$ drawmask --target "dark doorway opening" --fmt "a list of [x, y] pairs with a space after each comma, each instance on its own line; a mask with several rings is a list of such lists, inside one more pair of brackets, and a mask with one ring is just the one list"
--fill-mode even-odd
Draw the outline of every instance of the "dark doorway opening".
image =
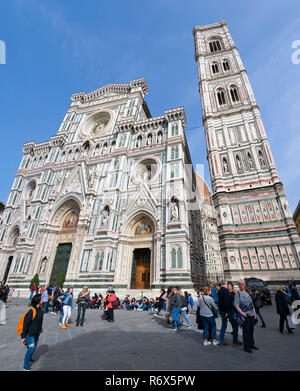
[[55, 284], [56, 281], [59, 275], [62, 273], [66, 276], [67, 271], [71, 252], [72, 248], [72, 243], [63, 243], [58, 245], [56, 254], [54, 262], [50, 279], [50, 283]]
[[13, 256], [10, 256], [8, 259], [8, 261], [5, 272], [3, 280], [6, 282], [9, 274], [13, 259]]
[[131, 285], [131, 289], [150, 289], [150, 272], [151, 256], [151, 252], [149, 248], [143, 248], [139, 249], [135, 249], [133, 253], [133, 263], [132, 268]]

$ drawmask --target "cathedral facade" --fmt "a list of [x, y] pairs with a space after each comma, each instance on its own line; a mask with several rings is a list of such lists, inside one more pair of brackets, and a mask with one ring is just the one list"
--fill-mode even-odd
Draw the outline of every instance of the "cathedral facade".
[[185, 113], [182, 107], [169, 110], [159, 117], [152, 117], [144, 99], [149, 90], [144, 79], [138, 79], [126, 84], [110, 84], [90, 93], [76, 93], [71, 98], [71, 104], [57, 133], [49, 141], [40, 143], [30, 142], [24, 144], [23, 151], [24, 155], [20, 165], [3, 214], [0, 231], [0, 279], [5, 279], [11, 285], [25, 293], [33, 276], [38, 273], [41, 285], [54, 284], [62, 274], [65, 279], [65, 287], [71, 286], [78, 290], [85, 285], [98, 290], [106, 289], [110, 284], [119, 290], [155, 290], [175, 284], [188, 289], [205, 282], [205, 269], [200, 215], [195, 177], [184, 132], [186, 124]]
[[204, 26], [198, 26], [193, 29], [195, 48], [195, 58], [198, 70], [199, 91], [202, 103], [202, 115], [207, 147], [207, 154], [212, 182], [213, 199], [216, 210], [220, 245], [224, 269], [226, 278], [235, 281], [244, 277], [258, 277], [275, 284], [285, 281], [290, 278], [300, 279], [299, 269], [300, 243], [292, 217], [283, 186], [280, 180], [259, 110], [245, 69], [236, 46], [229, 32], [226, 21]]

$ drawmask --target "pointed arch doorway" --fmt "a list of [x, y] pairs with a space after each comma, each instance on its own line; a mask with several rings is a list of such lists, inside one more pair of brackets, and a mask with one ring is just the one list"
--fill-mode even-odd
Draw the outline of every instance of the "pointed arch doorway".
[[150, 289], [151, 271], [150, 264], [151, 266], [151, 252], [150, 248], [136, 248], [133, 252], [132, 268], [131, 283], [131, 289]]

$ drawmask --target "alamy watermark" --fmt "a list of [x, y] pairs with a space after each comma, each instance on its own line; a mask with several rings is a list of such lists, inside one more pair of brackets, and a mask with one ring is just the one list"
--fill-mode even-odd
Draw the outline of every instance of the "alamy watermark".
[[0, 64], [6, 64], [6, 45], [4, 41], [0, 40]]
[[291, 59], [293, 64], [297, 65], [300, 64], [300, 40], [295, 40], [294, 42], [293, 40], [291, 47], [292, 49], [296, 49], [293, 53]]

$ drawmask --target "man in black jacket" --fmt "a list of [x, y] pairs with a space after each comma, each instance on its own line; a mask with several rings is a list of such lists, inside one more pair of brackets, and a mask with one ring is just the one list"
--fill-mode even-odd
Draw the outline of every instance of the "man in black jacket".
[[220, 345], [222, 346], [226, 346], [229, 344], [225, 342], [225, 334], [227, 327], [228, 314], [230, 310], [231, 299], [230, 296], [229, 292], [227, 288], [227, 281], [221, 281], [220, 286], [221, 284], [221, 288], [219, 289], [218, 296], [218, 302], [219, 312], [221, 316], [222, 322], [222, 324], [220, 332]]
[[289, 325], [287, 318], [288, 315], [290, 315], [290, 311], [286, 298], [284, 294], [281, 286], [277, 286], [277, 291], [275, 295], [276, 309], [280, 317], [279, 325], [279, 329], [280, 333], [283, 333], [284, 325], [285, 321], [286, 322], [286, 326], [289, 333], [293, 333], [293, 332]]
[[34, 308], [36, 312], [35, 316], [33, 316], [33, 310], [31, 309], [28, 311], [24, 318], [23, 326], [23, 330], [21, 334], [21, 342], [27, 346], [27, 351], [24, 358], [24, 370], [28, 371], [31, 370], [30, 363], [33, 363], [32, 355], [35, 350], [38, 343], [39, 337], [42, 331], [42, 327], [43, 319], [44, 312], [41, 306], [42, 304], [42, 298], [39, 293], [32, 298], [31, 303], [32, 307]]

